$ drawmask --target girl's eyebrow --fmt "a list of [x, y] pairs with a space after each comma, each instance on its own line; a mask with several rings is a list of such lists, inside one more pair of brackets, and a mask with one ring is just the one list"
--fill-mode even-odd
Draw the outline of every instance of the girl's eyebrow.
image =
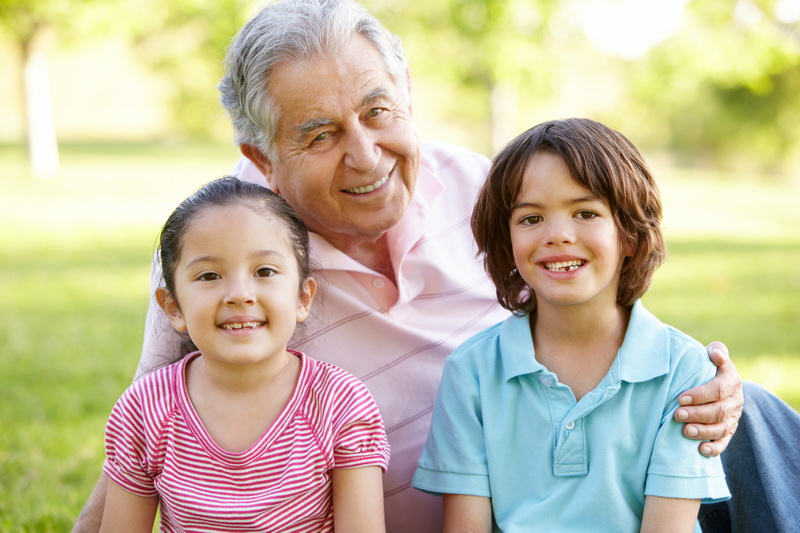
[[[251, 259], [259, 259], [273, 257], [275, 257], [286, 260], [284, 254], [277, 250], [265, 249], [261, 250], [258, 250], [250, 254]], [[186, 264], [186, 267], [190, 267], [202, 263], [219, 261], [222, 257], [215, 255], [203, 255], [193, 259]]]

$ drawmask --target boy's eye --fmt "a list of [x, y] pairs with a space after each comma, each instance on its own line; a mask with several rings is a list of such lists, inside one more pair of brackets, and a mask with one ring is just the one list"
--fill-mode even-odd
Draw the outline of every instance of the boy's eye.
[[258, 269], [256, 273], [257, 277], [270, 277], [276, 274], [277, 273], [274, 269], [267, 267], [263, 267], [259, 269]]
[[585, 219], [590, 219], [594, 218], [598, 215], [597, 214], [591, 211], [581, 211], [577, 213], [578, 218]]
[[213, 272], [208, 272], [201, 274], [198, 278], [199, 280], [204, 281], [210, 281], [214, 280], [219, 279], [219, 275]]
[[543, 218], [539, 215], [528, 215], [523, 217], [520, 221], [521, 224], [526, 225], [533, 225], [541, 222]]

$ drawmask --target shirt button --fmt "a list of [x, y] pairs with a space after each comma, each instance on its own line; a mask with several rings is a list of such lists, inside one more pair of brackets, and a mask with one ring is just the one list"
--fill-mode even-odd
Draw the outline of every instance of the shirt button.
[[573, 429], [575, 425], [574, 421], [570, 421], [565, 427], [568, 431], [569, 430]]
[[541, 381], [542, 385], [546, 387], [550, 387], [552, 385], [552, 381], [550, 378], [544, 377], [546, 378], [542, 378]]
[[378, 289], [379, 289], [383, 288], [385, 283], [383, 279], [381, 278], [375, 278], [372, 282], [373, 286]]

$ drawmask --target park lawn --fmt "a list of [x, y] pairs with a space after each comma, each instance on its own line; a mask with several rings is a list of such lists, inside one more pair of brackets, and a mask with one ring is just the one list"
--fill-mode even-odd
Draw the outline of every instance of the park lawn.
[[[132, 147], [128, 146], [66, 147], [62, 155], [63, 172], [58, 179], [43, 181], [30, 178], [19, 149], [0, 148], [0, 225], [0, 348], [0, 425], [0, 532], [68, 531], [97, 478], [103, 458], [102, 437], [106, 417], [116, 398], [131, 380], [140, 351], [149, 280], [149, 268], [158, 229], [175, 204], [202, 183], [227, 173], [238, 155], [233, 147], [203, 146]], [[800, 372], [800, 278], [794, 265], [800, 264], [799, 184], [768, 178], [721, 176], [668, 169], [662, 173], [661, 184], [666, 208], [665, 227], [671, 257], [659, 271], [645, 301], [651, 312], [706, 343], [716, 339], [727, 342], [742, 377], [760, 382], [800, 410], [800, 389], [794, 384]]]

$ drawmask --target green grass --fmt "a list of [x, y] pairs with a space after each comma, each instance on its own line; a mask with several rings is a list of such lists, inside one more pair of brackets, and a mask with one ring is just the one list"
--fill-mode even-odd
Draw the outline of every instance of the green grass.
[[[21, 532], [68, 531], [99, 474], [103, 456], [102, 437], [106, 417], [115, 400], [131, 379], [139, 356], [149, 280], [149, 266], [158, 229], [175, 204], [202, 183], [228, 172], [238, 155], [232, 146], [66, 146], [62, 155], [63, 172], [57, 179], [42, 181], [30, 177], [20, 149], [0, 147], [0, 328], [0, 531]], [[775, 180], [711, 175], [667, 170], [661, 180], [667, 214], [665, 221], [671, 257], [658, 273], [645, 302], [656, 315], [706, 343], [718, 339], [727, 343], [742, 377], [760, 382], [788, 401], [797, 410], [800, 406], [800, 310], [800, 210], [800, 185]]]

